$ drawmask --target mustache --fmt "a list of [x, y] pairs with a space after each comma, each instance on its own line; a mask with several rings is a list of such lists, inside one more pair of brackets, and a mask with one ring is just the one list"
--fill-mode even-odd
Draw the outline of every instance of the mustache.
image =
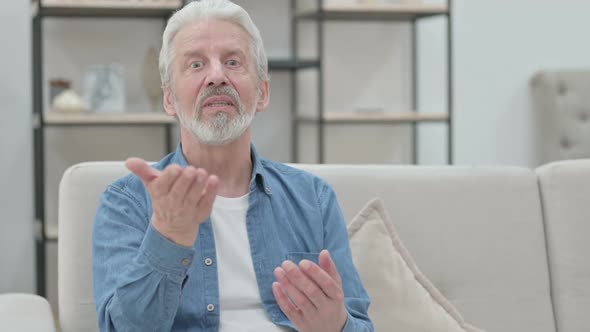
[[227, 86], [211, 86], [206, 88], [202, 91], [197, 99], [196, 104], [196, 110], [198, 114], [202, 109], [204, 101], [208, 98], [214, 96], [220, 96], [222, 95], [230, 97], [238, 109], [241, 110], [241, 107], [239, 107], [241, 104], [237, 91], [231, 87]]

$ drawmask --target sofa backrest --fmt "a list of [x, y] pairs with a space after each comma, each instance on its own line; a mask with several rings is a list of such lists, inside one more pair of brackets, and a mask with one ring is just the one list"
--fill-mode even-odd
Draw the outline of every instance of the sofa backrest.
[[572, 332], [585, 331], [589, 330], [590, 296], [590, 259], [588, 255], [590, 248], [590, 159], [584, 160], [555, 162], [536, 169], [539, 179], [547, 233], [547, 240], [553, 299], [555, 310], [555, 315], [558, 331], [563, 332]]
[[555, 331], [550, 294], [544, 232], [537, 180], [534, 172], [528, 169], [511, 167], [407, 166], [369, 166], [300, 165], [328, 181], [335, 189], [348, 222], [371, 197], [381, 197], [401, 238], [421, 270], [463, 315], [466, 321], [487, 331], [519, 332], [526, 331]]
[[590, 96], [587, 92], [590, 87], [590, 70], [569, 69], [571, 70], [556, 70], [539, 72], [531, 80], [531, 100], [533, 111], [535, 143], [537, 152], [538, 165], [558, 160], [582, 158], [590, 158], [590, 107]]
[[[520, 332], [524, 331], [555, 332], [551, 300], [542, 215], [536, 176], [530, 169], [504, 167], [490, 168], [450, 167], [310, 165], [295, 165], [322, 177], [335, 188], [347, 221], [351, 219], [370, 198], [379, 196], [383, 199], [404, 243], [423, 272], [459, 310], [467, 321], [488, 331]], [[92, 287], [92, 223], [100, 195], [109, 184], [128, 173], [122, 162], [94, 162], [75, 165], [66, 171], [60, 186], [59, 215], [59, 309], [62, 332], [98, 330]]]
[[63, 332], [86, 331], [99, 331], [93, 292], [92, 271], [92, 227], [100, 196], [109, 184], [129, 173], [122, 162], [94, 162], [78, 164], [71, 167], [64, 173], [59, 187], [58, 227], [58, 299], [59, 323]]

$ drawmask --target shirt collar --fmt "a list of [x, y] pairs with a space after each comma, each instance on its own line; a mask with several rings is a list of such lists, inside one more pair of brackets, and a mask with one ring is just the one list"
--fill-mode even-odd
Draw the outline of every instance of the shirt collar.
[[[256, 189], [258, 185], [268, 196], [272, 195], [272, 193], [265, 178], [266, 176], [264, 171], [264, 167], [262, 161], [262, 157], [258, 153], [254, 145], [251, 143], [251, 149], [252, 171], [250, 183], [250, 192]], [[172, 157], [172, 163], [178, 164], [182, 167], [186, 167], [189, 165], [182, 151], [182, 145], [183, 144], [179, 143]]]

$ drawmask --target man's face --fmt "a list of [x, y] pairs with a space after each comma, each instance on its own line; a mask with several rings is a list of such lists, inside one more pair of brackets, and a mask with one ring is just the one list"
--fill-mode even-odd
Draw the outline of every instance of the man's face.
[[216, 145], [228, 143], [238, 138], [249, 128], [256, 111], [262, 111], [268, 105], [268, 82], [260, 82], [257, 77], [256, 68], [249, 45], [249, 35], [239, 26], [229, 22], [216, 20], [209, 20], [185, 26], [178, 32], [173, 41], [175, 55], [172, 66], [172, 79], [171, 86], [165, 90], [165, 107], [168, 114], [178, 114], [181, 123], [185, 129], [190, 131], [201, 143]]

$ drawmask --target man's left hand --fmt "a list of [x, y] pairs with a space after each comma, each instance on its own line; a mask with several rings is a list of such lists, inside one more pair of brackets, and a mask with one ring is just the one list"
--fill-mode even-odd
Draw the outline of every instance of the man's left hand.
[[319, 266], [308, 260], [302, 260], [297, 267], [292, 261], [284, 261], [281, 266], [276, 268], [274, 273], [278, 281], [273, 283], [272, 287], [273, 293], [281, 309], [299, 330], [303, 332], [341, 332], [347, 320], [347, 312], [344, 302], [344, 295], [342, 287], [342, 281], [336, 267], [327, 250], [323, 250], [319, 256]]

